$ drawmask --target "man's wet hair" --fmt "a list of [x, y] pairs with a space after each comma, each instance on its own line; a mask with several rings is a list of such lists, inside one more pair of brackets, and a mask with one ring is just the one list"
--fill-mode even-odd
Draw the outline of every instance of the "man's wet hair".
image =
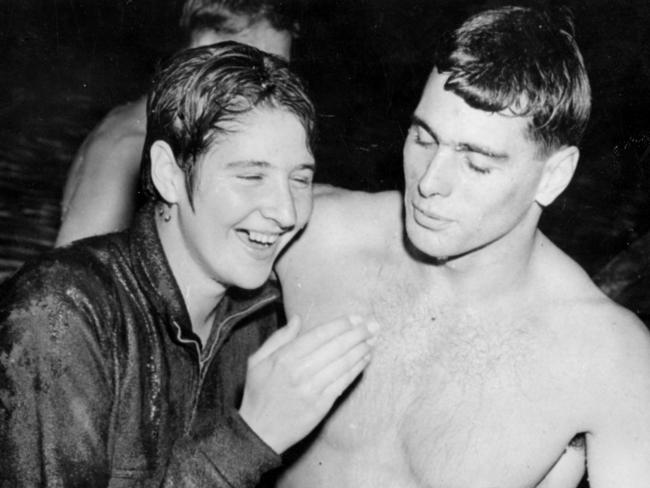
[[574, 38], [574, 26], [571, 14], [567, 9], [550, 10], [541, 8], [510, 6], [483, 11], [469, 18], [458, 28], [443, 37], [436, 50], [435, 65], [439, 72], [449, 74], [444, 87], [459, 96], [472, 108], [493, 112], [505, 112], [517, 116], [530, 117], [527, 136], [539, 145], [539, 154], [543, 156], [562, 146], [579, 144], [588, 122], [591, 105], [590, 86], [582, 56]]
[[287, 31], [295, 37], [298, 33], [299, 27], [299, 5], [298, 0], [185, 0], [180, 20], [180, 27], [188, 45], [194, 34], [206, 30], [222, 33], [237, 34], [232, 29], [231, 20], [233, 16], [241, 16], [247, 18], [250, 25], [266, 19], [272, 27], [279, 31]]
[[179, 166], [185, 174], [188, 194], [192, 202], [198, 159], [233, 130], [231, 124], [255, 109], [282, 110], [295, 115], [306, 131], [308, 148], [311, 152], [315, 135], [315, 110], [301, 79], [289, 69], [288, 63], [282, 58], [234, 41], [227, 41], [221, 43], [182, 51], [171, 58], [154, 77], [147, 103], [147, 132], [144, 145], [141, 169], [141, 189], [144, 199], [163, 201], [152, 182], [150, 148], [154, 142], [160, 140], [169, 144]]

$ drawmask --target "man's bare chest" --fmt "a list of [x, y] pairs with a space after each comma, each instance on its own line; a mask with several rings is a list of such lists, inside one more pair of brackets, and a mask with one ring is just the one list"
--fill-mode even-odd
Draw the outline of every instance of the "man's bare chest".
[[[320, 300], [314, 300], [301, 312], [309, 315], [311, 320], [320, 321], [351, 312], [370, 313], [383, 325], [372, 361], [362, 378], [340, 403], [325, 425], [311, 451], [337, 451], [345, 459], [389, 459], [411, 479], [427, 480], [422, 486], [484, 486], [491, 479], [499, 486], [534, 486], [544, 472], [551, 467], [573, 435], [570, 427], [572, 420], [563, 407], [571, 403], [570, 389], [558, 384], [544, 365], [548, 338], [532, 336], [529, 328], [517, 323], [504, 324], [502, 320], [513, 320], [513, 315], [485, 316], [483, 311], [420, 299], [420, 290], [407, 282], [372, 282], [366, 279], [363, 287], [340, 284]], [[522, 313], [521, 320], [530, 320]]]

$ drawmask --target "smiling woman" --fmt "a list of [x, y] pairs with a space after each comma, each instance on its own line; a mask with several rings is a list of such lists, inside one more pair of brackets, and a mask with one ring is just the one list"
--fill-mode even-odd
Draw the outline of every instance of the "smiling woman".
[[[269, 277], [273, 263], [280, 251], [306, 223], [311, 211], [311, 184], [314, 167], [311, 144], [314, 127], [314, 109], [299, 82], [279, 59], [270, 56], [252, 64], [243, 46], [225, 43], [230, 49], [198, 49], [180, 55], [157, 77], [157, 88], [150, 96], [148, 111], [148, 127], [142, 168], [144, 193], [159, 207], [158, 226], [161, 239], [180, 287], [184, 290], [195, 331], [205, 344], [210, 331], [214, 302], [231, 286], [250, 289], [261, 287]], [[251, 232], [264, 236], [262, 246], [250, 237]]]
[[[197, 159], [195, 174], [200, 176], [194, 184], [191, 197], [185, 186], [185, 174], [176, 163], [168, 144], [158, 141], [152, 145], [152, 180], [170, 208], [172, 218], [160, 230], [161, 239], [166, 248], [181, 289], [190, 290], [193, 300], [209, 294], [221, 294], [229, 286], [251, 289], [260, 287], [267, 280], [274, 262], [280, 251], [306, 223], [311, 211], [311, 184], [314, 165], [305, 130], [297, 117], [286, 109], [262, 108], [253, 110], [227, 124], [228, 136], [219, 139], [212, 149]], [[205, 327], [209, 334], [209, 319]]]
[[271, 271], [276, 257], [307, 221], [311, 212], [314, 163], [311, 146], [315, 112], [300, 80], [281, 58], [232, 41], [184, 52], [171, 59], [156, 78], [149, 97], [142, 181], [147, 201], [139, 211], [132, 227], [125, 231], [77, 241], [28, 264], [3, 285], [0, 301], [0, 372], [0, 417], [6, 420], [0, 430], [0, 486], [255, 486], [263, 473], [280, 464], [280, 454], [310, 432], [326, 414], [336, 399], [369, 363], [374, 324], [353, 316], [343, 316], [302, 333], [298, 317], [277, 332], [279, 287]]

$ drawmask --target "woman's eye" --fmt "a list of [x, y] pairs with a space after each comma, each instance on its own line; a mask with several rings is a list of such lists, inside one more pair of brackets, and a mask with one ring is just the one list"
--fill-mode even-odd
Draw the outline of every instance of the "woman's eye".
[[292, 178], [293, 181], [298, 184], [302, 186], [310, 186], [312, 183], [312, 177], [310, 176], [297, 176]]
[[293, 183], [302, 187], [311, 186], [313, 182], [313, 178], [314, 174], [312, 170], [299, 170], [301, 171], [296, 171], [289, 174], [290, 179]]

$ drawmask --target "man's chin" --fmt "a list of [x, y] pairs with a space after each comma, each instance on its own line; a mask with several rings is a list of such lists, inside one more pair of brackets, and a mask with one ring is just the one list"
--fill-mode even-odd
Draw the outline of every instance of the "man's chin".
[[417, 260], [431, 264], [443, 264], [453, 258], [453, 255], [448, 250], [425, 239], [420, 236], [411, 236], [407, 234], [406, 243], [407, 251]]
[[472, 248], [448, 245], [444, 246], [440, 244], [434, 244], [430, 242], [419, 243], [415, 240], [407, 239], [413, 249], [409, 251], [414, 257], [423, 262], [439, 265], [443, 265], [458, 260], [462, 259], [487, 246], [488, 244], [478, 247]]

